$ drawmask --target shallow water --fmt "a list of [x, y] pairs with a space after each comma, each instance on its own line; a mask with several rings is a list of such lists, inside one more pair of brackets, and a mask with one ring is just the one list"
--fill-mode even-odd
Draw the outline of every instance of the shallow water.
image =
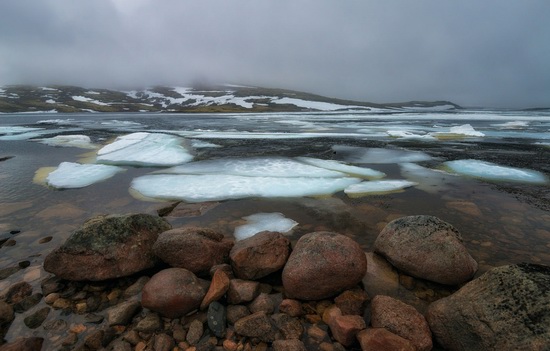
[[[0, 126], [26, 126], [50, 129], [81, 129], [66, 133], [89, 135], [94, 143], [105, 144], [116, 136], [137, 131], [163, 131], [216, 144], [222, 147], [193, 149], [195, 161], [231, 157], [276, 156], [304, 156], [345, 161], [349, 158], [334, 145], [424, 151], [433, 158], [416, 164], [436, 169], [442, 162], [455, 159], [476, 158], [509, 166], [531, 168], [550, 176], [550, 150], [546, 144], [550, 141], [550, 114], [479, 112], [473, 113], [449, 114], [400, 114], [390, 115], [336, 114], [199, 115], [88, 114], [76, 115], [0, 115]], [[385, 224], [398, 217], [417, 214], [434, 215], [452, 224], [460, 231], [471, 254], [480, 264], [480, 273], [492, 267], [511, 263], [528, 262], [550, 265], [550, 185], [493, 183], [440, 173], [435, 179], [419, 179], [423, 186], [408, 188], [401, 192], [350, 198], [342, 192], [319, 198], [254, 198], [220, 201], [202, 214], [191, 217], [167, 216], [173, 226], [196, 225], [212, 227], [231, 237], [235, 228], [245, 222], [242, 217], [261, 212], [279, 212], [299, 223], [290, 236], [294, 240], [311, 231], [332, 230], [353, 237], [367, 251], [372, 251], [374, 240]], [[139, 212], [154, 213], [171, 202], [144, 201], [133, 196], [128, 190], [131, 179], [153, 172], [155, 168], [125, 166], [125, 171], [105, 181], [81, 189], [57, 190], [32, 182], [38, 168], [56, 166], [63, 161], [78, 162], [89, 150], [48, 146], [30, 140], [0, 140], [0, 158], [13, 157], [0, 162], [0, 239], [11, 239], [0, 248], [0, 270], [28, 261], [30, 266], [0, 280], [0, 292], [19, 280], [27, 280], [40, 292], [40, 280], [49, 275], [40, 268], [46, 254], [59, 245], [85, 220], [97, 214]], [[450, 137], [429, 142], [388, 137], [387, 131], [399, 129], [418, 134], [442, 131], [467, 123], [487, 136], [483, 137]], [[398, 164], [357, 164], [386, 173], [388, 179], [405, 179]], [[12, 327], [7, 337], [31, 332]], [[504, 124], [511, 121], [525, 121], [525, 123]], [[44, 123], [40, 120], [63, 119]]]

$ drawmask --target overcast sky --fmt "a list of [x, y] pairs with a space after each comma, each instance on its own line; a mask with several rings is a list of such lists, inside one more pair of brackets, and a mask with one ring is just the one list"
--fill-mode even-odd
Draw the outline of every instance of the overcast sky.
[[69, 84], [95, 88], [129, 88], [164, 84], [185, 86], [194, 82], [229, 83], [295, 89], [328, 96], [375, 102], [393, 102], [415, 100], [450, 100], [464, 106], [513, 107], [550, 106], [550, 0], [544, 0], [356, 0], [335, 1], [321, 0], [92, 0], [0, 0], [0, 84]]

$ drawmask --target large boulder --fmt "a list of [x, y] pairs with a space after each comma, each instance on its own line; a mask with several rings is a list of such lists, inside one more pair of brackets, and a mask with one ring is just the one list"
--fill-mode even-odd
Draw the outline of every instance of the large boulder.
[[375, 251], [383, 256], [398, 269], [410, 275], [435, 282], [448, 285], [455, 285], [463, 283], [471, 279], [477, 270], [478, 266], [465, 247], [460, 233], [450, 224], [436, 217], [419, 215], [399, 218], [391, 222], [381, 231], [374, 244]]
[[451, 296], [438, 300], [430, 305], [427, 316], [428, 323], [437, 341], [447, 350], [546, 350], [550, 349], [550, 267], [531, 264], [519, 264], [494, 268], [478, 278], [468, 283]]
[[103, 215], [92, 218], [87, 221], [68, 238], [64, 244], [49, 254], [44, 260], [44, 269], [64, 279], [76, 281], [88, 280], [97, 281], [128, 276], [145, 269], [153, 267], [157, 263], [157, 259], [153, 253], [152, 248], [160, 233], [171, 228], [170, 224], [159, 217], [146, 214], [131, 214], [129, 215]]
[[330, 232], [314, 232], [302, 236], [297, 243], [283, 270], [282, 279], [286, 297], [307, 300], [319, 300], [333, 296], [343, 291], [354, 287], [361, 281], [367, 270], [367, 260], [364, 252], [356, 242], [341, 234]]
[[207, 228], [193, 227], [188, 228], [179, 228], [166, 231], [160, 234], [153, 248], [154, 253], [166, 263], [173, 267], [183, 268], [187, 269], [196, 274], [208, 272], [212, 266], [227, 262], [233, 241], [225, 240], [223, 234]]
[[257, 234], [243, 240], [238, 241], [231, 250], [230, 255], [231, 264], [234, 272], [237, 277], [242, 279], [253, 280], [264, 277], [283, 268], [290, 254], [290, 240], [280, 233], [265, 231]]
[[202, 280], [198, 278], [189, 270], [182, 268], [170, 268], [161, 271], [154, 275], [145, 285], [142, 291], [142, 298], [141, 303], [143, 307], [159, 313], [168, 318], [179, 318], [194, 310], [199, 308], [202, 301], [208, 289], [208, 282]]

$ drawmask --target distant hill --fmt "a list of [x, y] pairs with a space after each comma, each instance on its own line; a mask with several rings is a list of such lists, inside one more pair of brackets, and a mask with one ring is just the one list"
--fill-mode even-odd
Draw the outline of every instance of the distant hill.
[[0, 88], [0, 113], [9, 113], [55, 112], [64, 113], [91, 112], [159, 112], [182, 113], [231, 113], [254, 112], [293, 112], [316, 111], [387, 111], [434, 110], [439, 111], [460, 109], [461, 107], [451, 102], [445, 101], [428, 102], [420, 101], [380, 104], [337, 99], [296, 91], [232, 85], [215, 86], [190, 88], [158, 86], [139, 90], [124, 91], [103, 89], [90, 89], [72, 86], [6, 86]]

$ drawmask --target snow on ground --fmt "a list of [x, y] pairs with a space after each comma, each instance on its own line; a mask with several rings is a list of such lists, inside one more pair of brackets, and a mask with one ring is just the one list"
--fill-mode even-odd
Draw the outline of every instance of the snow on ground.
[[72, 96], [72, 99], [76, 101], [92, 103], [97, 105], [106, 106], [110, 106], [110, 104], [106, 103], [96, 100], [87, 97], [81, 96]]
[[59, 91], [58, 89], [47, 87], [41, 87], [39, 88], [45, 91]]
[[46, 183], [51, 186], [57, 188], [82, 188], [107, 179], [124, 170], [125, 169], [119, 167], [106, 165], [88, 164], [81, 164], [69, 162], [62, 162], [58, 167], [58, 168], [49, 174], [46, 179]]
[[342, 190], [350, 185], [361, 181], [360, 179], [347, 177], [335, 178], [291, 177], [286, 178], [280, 177], [260, 176], [256, 177], [221, 174], [194, 175], [168, 174], [160, 174], [158, 175], [148, 175], [136, 178], [131, 182], [131, 188], [144, 196], [151, 198], [179, 200], [190, 202], [219, 201], [223, 200], [256, 197], [267, 197], [271, 198], [286, 197], [296, 197], [329, 195]]
[[444, 166], [451, 171], [461, 175], [492, 181], [504, 181], [537, 184], [545, 184], [549, 181], [543, 173], [533, 170], [516, 168], [504, 166], [488, 162], [471, 159], [465, 159], [463, 160], [458, 160], [445, 162]]
[[271, 99], [271, 102], [277, 104], [287, 104], [294, 105], [299, 107], [318, 110], [323, 111], [332, 111], [350, 109], [354, 109], [369, 110], [369, 108], [363, 106], [343, 105], [336, 104], [332, 103], [313, 101], [299, 99], [286, 97], [282, 98], [275, 97]]
[[49, 99], [45, 101], [46, 103], [50, 104], [54, 104], [58, 103], [56, 101], [52, 99]]
[[385, 177], [384, 173], [369, 168], [353, 166], [345, 164], [344, 163], [332, 160], [326, 160], [307, 157], [297, 157], [296, 160], [318, 167], [340, 172], [343, 172], [353, 176], [359, 176], [371, 179], [377, 179]]
[[294, 227], [298, 225], [298, 222], [292, 220], [279, 213], [259, 213], [248, 216], [242, 218], [248, 222], [246, 224], [236, 227], [234, 233], [235, 240], [238, 241], [248, 238], [263, 231], [279, 232], [283, 234], [291, 231]]
[[161, 173], [182, 174], [218, 174], [239, 176], [258, 177], [266, 176], [273, 177], [303, 177], [307, 178], [334, 177], [342, 177], [347, 176], [343, 173], [313, 166], [289, 158], [281, 157], [267, 157], [263, 158], [242, 158], [207, 160], [188, 163], [183, 165], [160, 171]]
[[424, 152], [403, 150], [398, 150], [378, 148], [369, 148], [335, 145], [333, 148], [336, 157], [350, 163], [377, 164], [406, 163], [404, 162], [419, 162], [431, 160], [430, 156]]
[[193, 157], [186, 148], [180, 144], [184, 141], [180, 138], [172, 135], [142, 132], [138, 132], [118, 137], [114, 142], [101, 148], [97, 153], [97, 158], [98, 162], [103, 163], [121, 165], [156, 166], [172, 166], [191, 161]]
[[418, 184], [418, 183], [405, 180], [378, 180], [376, 181], [368, 181], [350, 185], [344, 191], [348, 196], [353, 197], [358, 197], [366, 195], [371, 195], [399, 191], [408, 187], [414, 186]]
[[52, 146], [71, 147], [75, 147], [87, 149], [94, 149], [98, 147], [92, 143], [90, 137], [83, 135], [59, 135], [51, 138], [35, 139], [40, 143]]

